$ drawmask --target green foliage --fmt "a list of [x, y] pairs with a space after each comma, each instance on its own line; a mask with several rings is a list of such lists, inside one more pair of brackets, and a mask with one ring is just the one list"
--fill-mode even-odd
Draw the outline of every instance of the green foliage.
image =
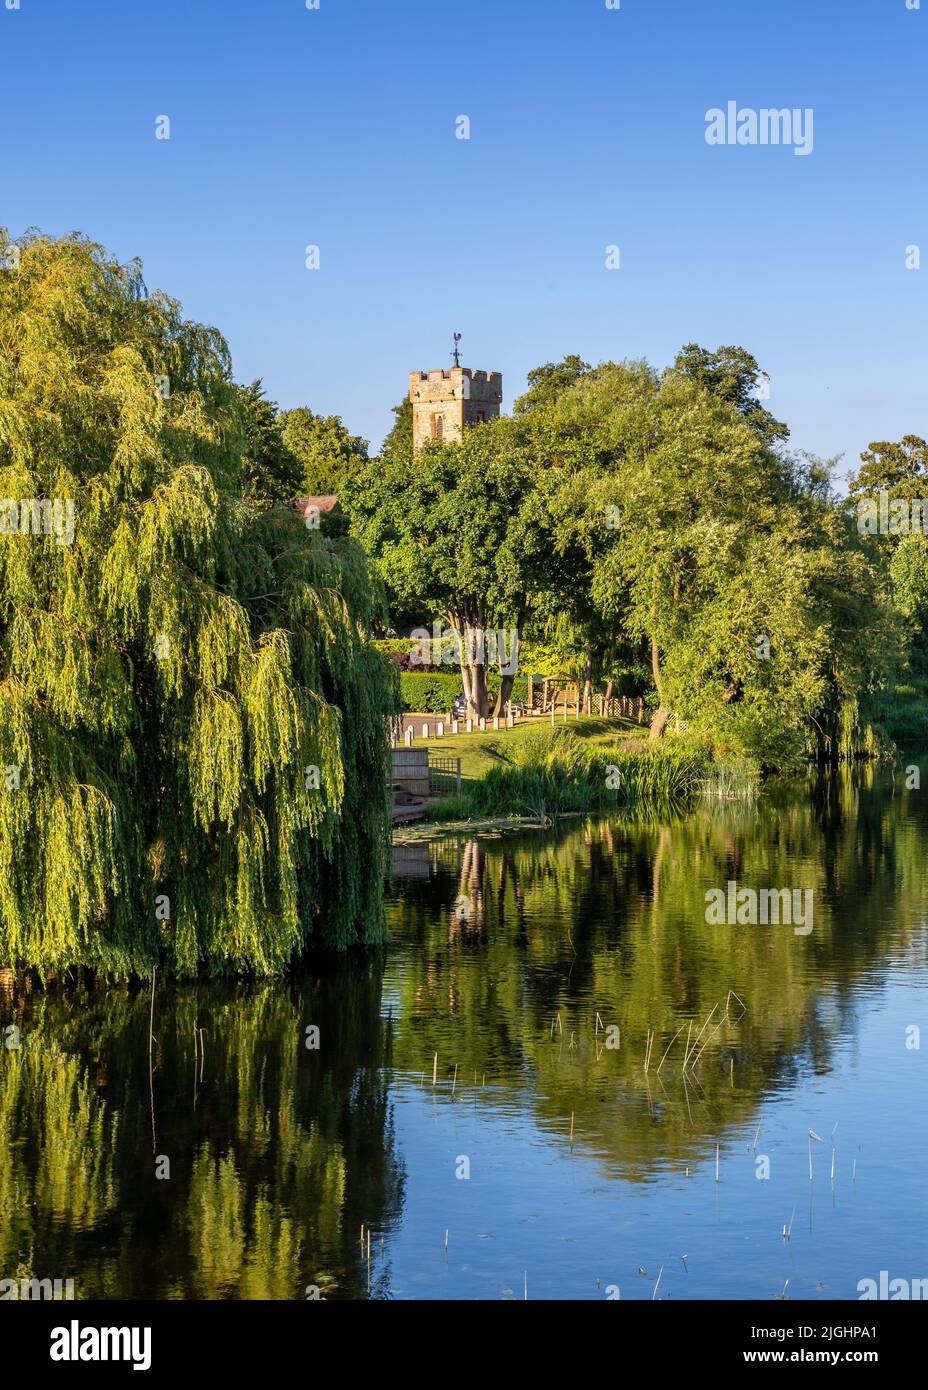
[[918, 743], [928, 742], [928, 681], [923, 677], [907, 683], [898, 683], [884, 694], [880, 702], [880, 719], [887, 738], [895, 744]]
[[861, 454], [861, 468], [848, 478], [849, 499], [856, 504], [863, 498], [876, 499], [880, 491], [887, 491], [893, 499], [909, 501], [928, 497], [928, 443], [917, 435], [906, 435], [898, 442], [877, 441], [871, 443], [868, 449]]
[[759, 380], [764, 379], [756, 359], [743, 348], [728, 346], [710, 351], [694, 343], [689, 343], [677, 354], [672, 371], [698, 382], [702, 387], [734, 407], [751, 428], [769, 445], [789, 438], [789, 428], [782, 422], [778, 421], [763, 407], [755, 394]]
[[399, 677], [402, 706], [405, 711], [433, 713], [441, 713], [450, 711], [452, 704], [462, 690], [460, 674], [426, 673], [417, 674], [404, 672]]
[[710, 770], [708, 749], [693, 741], [678, 740], [642, 750], [588, 743], [572, 730], [558, 728], [553, 731], [540, 730], [499, 754], [504, 761], [468, 787], [461, 797], [440, 806], [434, 818], [449, 819], [456, 813], [460, 816], [529, 816], [541, 820], [572, 812], [614, 809], [627, 806], [674, 807], [697, 794]]
[[[690, 343], [663, 374], [641, 361], [589, 365], [576, 356], [534, 370], [514, 416], [468, 433], [460, 444], [427, 446], [415, 458], [386, 455], [348, 486], [353, 529], [374, 559], [393, 605], [422, 623], [438, 615], [459, 631], [515, 627], [528, 639], [520, 654], [520, 669], [571, 675], [589, 685], [644, 697], [653, 710], [652, 737], [688, 729], [723, 752], [739, 751], [763, 765], [784, 767], [807, 755], [832, 758], [877, 747], [880, 699], [892, 681], [901, 632], [883, 562], [831, 490], [828, 464], [783, 450], [788, 431], [763, 407], [759, 363], [741, 347], [708, 350]], [[918, 441], [908, 439], [900, 467], [920, 470]], [[910, 597], [920, 578], [911, 565], [899, 582]]]
[[553, 405], [565, 389], [570, 386], [581, 376], [592, 370], [590, 364], [584, 362], [577, 354], [567, 356], [559, 363], [549, 363], [529, 371], [527, 375], [528, 390], [514, 402], [514, 411], [516, 415]]
[[236, 387], [244, 437], [243, 464], [245, 494], [251, 501], [269, 503], [289, 501], [300, 492], [301, 468], [284, 441], [277, 404], [267, 400], [260, 379], [245, 387]]
[[[372, 599], [366, 559], [353, 543], [306, 530], [293, 509], [245, 500], [241, 392], [232, 384], [227, 348], [217, 331], [184, 321], [176, 301], [145, 290], [138, 263], [126, 266], [80, 236], [54, 240], [33, 234], [24, 240], [19, 270], [0, 274], [0, 497], [71, 499], [76, 512], [73, 545], [50, 536], [0, 534], [0, 764], [20, 769], [20, 788], [0, 793], [0, 958], [48, 972], [83, 962], [116, 976], [148, 971], [157, 960], [176, 970], [279, 971], [310, 941], [339, 946], [382, 938], [381, 865], [387, 823], [385, 715], [394, 702], [386, 661], [367, 644]], [[169, 397], [155, 390], [158, 375], [170, 378]], [[319, 787], [310, 789], [306, 768], [319, 768]]]
[[539, 482], [539, 504], [547, 513], [556, 582], [545, 605], [554, 617], [559, 607], [578, 632], [611, 631], [622, 664], [634, 667], [636, 643], [648, 650], [657, 706], [652, 733], [686, 726], [721, 749], [741, 749], [762, 763], [783, 767], [810, 748], [825, 757], [849, 746], [841, 731], [842, 710], [857, 709], [860, 728], [849, 741], [866, 740], [867, 701], [881, 680], [892, 645], [892, 622], [872, 560], [828, 489], [826, 469], [815, 461], [790, 457], [770, 447], [773, 431], [756, 418], [747, 386], [753, 368], [739, 352], [731, 382], [711, 355], [695, 354], [710, 376], [678, 364], [660, 378], [641, 363], [607, 364], [581, 376], [548, 408], [528, 415], [534, 457], [550, 460]]
[[[535, 485], [533, 460], [507, 421], [497, 421], [467, 432], [461, 443], [427, 445], [411, 460], [386, 453], [345, 485], [345, 504], [352, 518], [352, 530], [373, 557], [393, 604], [420, 614], [421, 624], [438, 615], [456, 634], [522, 631], [529, 590], [546, 563], [547, 537], [538, 531], [533, 515], [522, 506]], [[467, 662], [467, 685], [473, 693], [475, 717], [487, 714], [487, 663]]]
[[[410, 712], [443, 713], [450, 711], [454, 701], [462, 692], [461, 674], [402, 672], [399, 677], [401, 701], [403, 709]], [[527, 683], [525, 677], [517, 677], [513, 684], [511, 698], [513, 702], [524, 703], [527, 698]], [[490, 693], [495, 695], [500, 687], [499, 673], [489, 676], [488, 685]]]
[[907, 618], [914, 620], [920, 629], [924, 629], [928, 620], [928, 538], [921, 534], [902, 536], [890, 562], [890, 575], [895, 603], [899, 612]]
[[899, 527], [899, 512], [917, 528], [919, 517], [909, 512], [910, 504], [928, 499], [928, 443], [917, 435], [907, 435], [897, 442], [877, 441], [861, 454], [861, 468], [848, 478], [850, 525], [880, 517], [881, 503], [885, 503], [890, 528], [865, 539], [868, 555], [881, 576], [887, 601], [895, 616], [895, 631], [887, 644], [890, 666], [888, 677], [877, 701], [878, 714], [888, 739], [912, 742], [928, 735], [928, 540], [921, 530]]
[[392, 461], [412, 463], [413, 454], [413, 414], [411, 401], [407, 395], [400, 403], [392, 408], [394, 423], [384, 441], [381, 452], [381, 456]]
[[340, 493], [346, 478], [367, 463], [367, 442], [351, 435], [338, 416], [318, 416], [304, 406], [281, 413], [280, 424], [284, 444], [298, 464], [299, 490], [303, 495], [317, 496]]

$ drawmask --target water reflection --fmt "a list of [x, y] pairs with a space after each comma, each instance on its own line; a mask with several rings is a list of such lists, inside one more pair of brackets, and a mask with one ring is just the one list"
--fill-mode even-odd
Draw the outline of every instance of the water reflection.
[[[770, 1104], [823, 1094], [846, 1128], [873, 1129], [873, 1104], [910, 1117], [894, 1139], [892, 1181], [866, 1215], [886, 1229], [920, 1197], [918, 1156], [925, 1139], [918, 1076], [905, 1062], [903, 1037], [883, 1042], [877, 1070], [854, 1061], [864, 1007], [925, 976], [926, 825], [917, 794], [868, 768], [805, 787], [773, 790], [756, 806], [716, 805], [671, 820], [569, 822], [554, 830], [396, 846], [387, 894], [392, 940], [385, 958], [327, 964], [299, 981], [157, 988], [151, 1052], [148, 990], [17, 990], [1, 980], [0, 1021], [19, 1030], [20, 1046], [3, 1049], [0, 1077], [0, 1278], [75, 1278], [78, 1297], [303, 1298], [311, 1285], [327, 1298], [494, 1294], [514, 1253], [489, 1242], [490, 1213], [516, 1200], [523, 1163], [580, 1164], [589, 1181], [583, 1192], [554, 1178], [557, 1198], [537, 1196], [542, 1215], [568, 1210], [581, 1288], [603, 1221], [604, 1190], [642, 1193], [653, 1230], [692, 1219], [676, 1184], [714, 1165], [717, 1144], [729, 1171], [760, 1126], [776, 1125]], [[815, 926], [807, 937], [784, 927], [712, 927], [705, 922], [705, 892], [732, 879], [745, 886], [813, 889]], [[757, 1218], [760, 1186], [749, 1167], [743, 1182], [721, 1190], [741, 1234]], [[439, 1231], [454, 1220], [456, 1240], [483, 1241], [479, 1258], [436, 1266]], [[565, 1249], [534, 1249], [533, 1280], [564, 1292]], [[792, 1120], [777, 1138], [794, 1186], [805, 1161], [805, 1128]], [[707, 1241], [700, 1292], [720, 1294], [737, 1272]], [[451, 1159], [481, 1148], [480, 1182], [454, 1183]], [[778, 1243], [755, 1258], [764, 1295], [784, 1251]], [[789, 1218], [794, 1192], [783, 1188], [763, 1230]]]
[[[20, 1048], [5, 1054], [0, 1092], [0, 1200], [9, 1216], [0, 1235], [0, 1268], [5, 1275], [62, 1273], [77, 1278], [78, 1297], [296, 1298], [314, 1283], [324, 1296], [359, 1297], [368, 1293], [367, 1260], [359, 1253], [362, 1221], [375, 1239], [396, 1220], [402, 1202], [403, 1174], [392, 1130], [387, 1080], [393, 1032], [379, 1012], [382, 964], [347, 965], [301, 983], [159, 990], [156, 995], [152, 1082], [149, 1087], [148, 992], [94, 991], [25, 998], [19, 1002]], [[319, 1049], [305, 1048], [307, 1026], [319, 1027]], [[382, 1265], [371, 1273], [371, 1293], [388, 1277]]]
[[[872, 988], [888, 955], [924, 962], [926, 889], [925, 824], [916, 794], [894, 791], [892, 779], [865, 768], [801, 788], [775, 789], [756, 806], [717, 803], [671, 823], [592, 822], [559, 831], [430, 845], [431, 878], [395, 879], [390, 907], [393, 947], [387, 981], [399, 1002], [396, 1065], [413, 1076], [431, 1072], [437, 1052], [440, 1076], [487, 1077], [498, 1104], [530, 1106], [540, 1121], [564, 1133], [573, 1119], [574, 1143], [588, 1143], [618, 1176], [643, 1179], [661, 1168], [685, 1166], [748, 1120], [761, 1098], [810, 1074], [827, 1074], [835, 1041], [853, 1029], [856, 987], [862, 979]], [[705, 891], [732, 881], [749, 888], [786, 887], [814, 891], [815, 916], [812, 933], [798, 936], [789, 926], [713, 926], [705, 923]]]

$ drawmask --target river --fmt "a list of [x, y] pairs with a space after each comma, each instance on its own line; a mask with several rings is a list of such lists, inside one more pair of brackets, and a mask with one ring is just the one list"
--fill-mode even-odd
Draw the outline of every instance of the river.
[[[76, 1298], [859, 1299], [863, 1280], [928, 1278], [928, 1225], [923, 1216], [928, 1030], [928, 812], [901, 770], [864, 767], [806, 783], [768, 788], [756, 804], [707, 802], [679, 817], [579, 820], [507, 835], [461, 836], [397, 847], [386, 891], [391, 944], [374, 958], [327, 961], [294, 979], [252, 983], [156, 984], [156, 989], [40, 989], [0, 997], [4, 1046], [0, 1063], [0, 1278], [73, 1279]], [[706, 893], [728, 885], [812, 892], [812, 928], [707, 923]]]

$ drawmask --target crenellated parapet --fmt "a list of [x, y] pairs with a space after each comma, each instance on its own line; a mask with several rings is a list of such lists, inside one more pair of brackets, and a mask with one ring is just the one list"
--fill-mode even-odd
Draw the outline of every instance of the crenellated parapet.
[[453, 442], [461, 439], [466, 428], [486, 422], [499, 416], [502, 402], [502, 374], [494, 371], [474, 370], [463, 366], [425, 371], [412, 371], [409, 375], [409, 396], [413, 409], [413, 439], [416, 452], [429, 440]]

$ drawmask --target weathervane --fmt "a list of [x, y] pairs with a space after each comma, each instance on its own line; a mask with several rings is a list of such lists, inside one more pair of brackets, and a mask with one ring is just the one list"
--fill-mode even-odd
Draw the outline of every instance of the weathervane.
[[452, 354], [455, 368], [460, 368], [460, 353], [458, 345], [461, 340], [461, 334], [456, 332], [452, 334], [455, 346]]

